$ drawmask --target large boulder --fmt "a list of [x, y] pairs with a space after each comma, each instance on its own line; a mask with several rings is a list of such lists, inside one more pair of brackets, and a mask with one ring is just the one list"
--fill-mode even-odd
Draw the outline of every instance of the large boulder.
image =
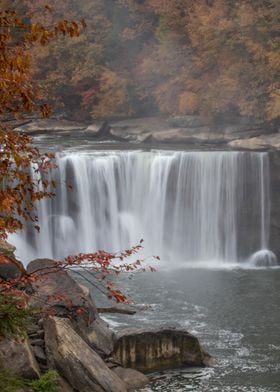
[[197, 338], [184, 330], [172, 329], [166, 329], [127, 329], [120, 332], [117, 336], [113, 354], [114, 359], [120, 362], [122, 366], [139, 370], [143, 372], [147, 372], [175, 368], [189, 366], [203, 366], [205, 355]]
[[15, 252], [16, 248], [12, 245], [6, 241], [2, 239], [0, 239], [0, 278], [5, 279], [15, 279], [21, 276], [25, 273], [25, 270], [23, 265], [20, 261], [16, 259], [15, 254]]
[[27, 272], [33, 272], [41, 269], [41, 273], [51, 272], [46, 275], [38, 282], [35, 293], [31, 298], [30, 303], [34, 306], [42, 306], [42, 303], [52, 310], [57, 317], [71, 317], [72, 323], [77, 333], [96, 351], [103, 357], [109, 356], [113, 350], [114, 334], [103, 320], [99, 317], [96, 306], [90, 294], [89, 289], [78, 283], [71, 277], [69, 273], [63, 270], [53, 273], [51, 271], [55, 261], [47, 259], [36, 259], [27, 266]]
[[0, 341], [0, 369], [5, 369], [10, 370], [18, 376], [23, 378], [32, 379], [40, 377], [40, 372], [39, 367], [35, 359], [28, 339], [18, 340], [12, 340], [4, 339]]
[[44, 322], [45, 336], [45, 344], [48, 361], [49, 366], [58, 370], [59, 373], [72, 387], [80, 392], [123, 392], [127, 391], [126, 384], [112, 371], [109, 368], [97, 353], [76, 333], [72, 327], [70, 320], [54, 317], [50, 317]]
[[19, 261], [12, 257], [0, 254], [0, 278], [7, 280], [14, 279], [21, 277], [25, 272], [25, 270], [23, 264]]
[[37, 259], [30, 262], [27, 267], [27, 272], [32, 273], [36, 272], [41, 278], [34, 284], [35, 294], [31, 297], [30, 302], [31, 305], [38, 307], [46, 306], [54, 312], [56, 316], [63, 317], [69, 317], [78, 318], [79, 310], [83, 310], [82, 314], [79, 317], [89, 324], [99, 316], [95, 305], [93, 301], [85, 292], [83, 288], [64, 270], [58, 270], [55, 266], [55, 261], [48, 259]]

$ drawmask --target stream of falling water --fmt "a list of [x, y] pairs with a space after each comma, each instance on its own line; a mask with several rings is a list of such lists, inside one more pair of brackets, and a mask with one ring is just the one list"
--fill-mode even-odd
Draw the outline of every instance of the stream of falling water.
[[[50, 200], [45, 199], [38, 203], [38, 215], [41, 228], [40, 235], [30, 228], [24, 232], [13, 236], [12, 240], [17, 247], [18, 254], [24, 262], [40, 257], [56, 258], [80, 252], [89, 252], [99, 249], [114, 251], [125, 249], [138, 243], [142, 237], [145, 241], [145, 252], [160, 255], [162, 259], [174, 263], [178, 262], [209, 265], [217, 263], [235, 263], [246, 260], [253, 254], [252, 262], [264, 258], [273, 263], [273, 256], [266, 250], [269, 236], [269, 226], [270, 206], [268, 157], [266, 153], [232, 152], [196, 152], [162, 151], [91, 151], [62, 153], [57, 155], [58, 167], [55, 176], [58, 185], [55, 198]], [[66, 184], [71, 184], [73, 191], [69, 192]]]

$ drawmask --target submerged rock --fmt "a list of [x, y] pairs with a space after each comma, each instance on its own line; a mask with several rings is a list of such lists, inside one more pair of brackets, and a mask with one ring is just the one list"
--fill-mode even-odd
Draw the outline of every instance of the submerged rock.
[[127, 329], [122, 331], [118, 334], [113, 353], [113, 357], [122, 364], [122, 366], [139, 370], [145, 372], [161, 370], [189, 366], [204, 366], [205, 355], [197, 338], [184, 330], [162, 328], [164, 329]]

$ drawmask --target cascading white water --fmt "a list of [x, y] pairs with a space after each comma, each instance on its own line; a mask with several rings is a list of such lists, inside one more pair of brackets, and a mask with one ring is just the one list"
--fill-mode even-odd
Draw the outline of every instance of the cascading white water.
[[[192, 262], [236, 262], [267, 246], [269, 225], [268, 159], [266, 153], [224, 152], [210, 152], [126, 151], [94, 152], [61, 153], [57, 158], [57, 196], [51, 200], [45, 199], [38, 204], [38, 212], [41, 234], [34, 233], [31, 229], [12, 238], [18, 249], [18, 253], [24, 261], [39, 257], [56, 258], [80, 252], [89, 252], [99, 249], [116, 251], [127, 248], [138, 243], [142, 237], [145, 241], [145, 252], [155, 254], [173, 262], [177, 260]], [[68, 191], [66, 183], [71, 184], [74, 191]]]

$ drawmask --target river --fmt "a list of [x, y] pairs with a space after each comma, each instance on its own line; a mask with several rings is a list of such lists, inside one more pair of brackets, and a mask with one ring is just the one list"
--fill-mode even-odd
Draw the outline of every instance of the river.
[[[135, 316], [106, 316], [107, 320], [117, 329], [126, 326], [142, 326], [171, 325], [185, 328], [199, 337], [204, 347], [217, 360], [211, 368], [178, 370], [150, 375], [152, 382], [144, 391], [181, 392], [185, 391], [208, 392], [280, 392], [280, 314], [279, 310], [280, 298], [279, 282], [280, 270], [276, 265], [276, 257], [268, 250], [270, 210], [269, 167], [266, 153], [207, 151], [182, 151], [167, 149], [121, 150], [121, 145], [108, 148], [101, 144], [97, 147], [86, 142], [78, 146], [66, 140], [60, 145], [53, 140], [38, 138], [37, 144], [44, 147], [48, 145], [57, 151], [58, 169], [55, 175], [58, 185], [56, 199], [41, 202], [38, 207], [41, 229], [40, 235], [29, 229], [24, 233], [11, 237], [18, 249], [18, 256], [26, 263], [33, 258], [42, 257], [56, 258], [79, 252], [87, 252], [103, 248], [112, 252], [135, 245], [143, 237], [145, 248], [140, 256], [159, 255], [162, 259], [155, 273], [136, 273], [123, 277], [119, 283], [135, 302], [144, 306]], [[74, 190], [68, 194], [65, 183], [73, 185]], [[98, 303], [104, 302], [94, 293]]]

